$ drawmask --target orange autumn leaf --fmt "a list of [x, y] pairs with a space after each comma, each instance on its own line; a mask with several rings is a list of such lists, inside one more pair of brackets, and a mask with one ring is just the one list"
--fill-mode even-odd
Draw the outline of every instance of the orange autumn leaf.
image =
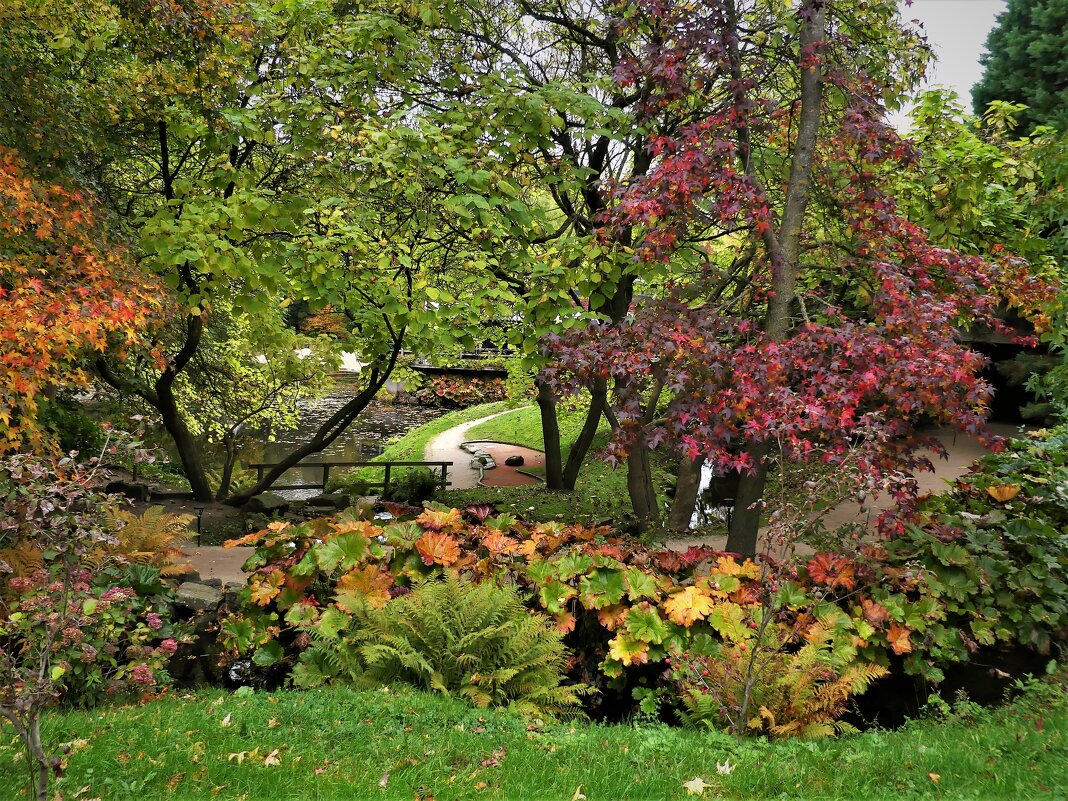
[[537, 553], [540, 546], [545, 541], [545, 535], [536, 533], [533, 533], [530, 537], [524, 540], [519, 546], [519, 553], [528, 558], [533, 558]]
[[453, 565], [460, 557], [460, 547], [456, 539], [449, 534], [437, 531], [427, 531], [415, 544], [416, 549], [426, 565], [440, 564], [444, 566]]
[[677, 624], [688, 627], [698, 620], [704, 619], [711, 613], [716, 605], [710, 595], [704, 590], [691, 586], [669, 597], [663, 606], [671, 620]]
[[760, 578], [760, 566], [754, 562], [747, 560], [740, 564], [730, 555], [718, 558], [715, 572], [723, 575], [741, 578], [757, 579]]
[[1017, 496], [1021, 490], [1020, 484], [1002, 484], [988, 487], [987, 492], [992, 498], [1000, 503], [1005, 503]]
[[353, 591], [361, 594], [371, 608], [382, 608], [390, 597], [390, 590], [394, 583], [392, 575], [374, 565], [369, 564], [359, 568], [354, 569], [342, 576], [338, 582], [337, 587], [339, 591]]
[[482, 539], [482, 544], [489, 552], [492, 557], [497, 558], [501, 556], [512, 555], [516, 553], [519, 549], [519, 545], [516, 540], [494, 529]]
[[613, 631], [626, 619], [627, 613], [627, 607], [622, 604], [614, 604], [598, 610], [597, 614], [599, 622], [609, 631]]
[[913, 645], [909, 637], [912, 630], [905, 626], [895, 623], [889, 627], [887, 634], [887, 639], [895, 654], [901, 655], [909, 653], [913, 650]]
[[285, 573], [279, 570], [274, 570], [265, 575], [258, 575], [253, 577], [250, 584], [251, 598], [252, 602], [261, 606], [265, 606], [278, 595], [286, 579]]
[[566, 634], [574, 630], [576, 623], [576, 617], [570, 612], [563, 612], [554, 616], [555, 624], [555, 628], [559, 631]]
[[343, 534], [356, 532], [364, 534], [368, 538], [382, 534], [382, 530], [378, 527], [367, 521], [359, 520], [336, 520], [331, 522], [330, 527], [330, 536], [339, 536]]
[[851, 591], [855, 585], [855, 567], [852, 561], [838, 554], [826, 553], [819, 553], [806, 563], [809, 575], [814, 582], [833, 588], [839, 588]]
[[889, 619], [889, 612], [885, 607], [878, 603], [866, 598], [861, 600], [864, 618], [874, 627], [879, 628]]
[[427, 509], [416, 518], [415, 522], [432, 531], [455, 530], [462, 524], [461, 511], [454, 508], [446, 511], [442, 511], [434, 509]]

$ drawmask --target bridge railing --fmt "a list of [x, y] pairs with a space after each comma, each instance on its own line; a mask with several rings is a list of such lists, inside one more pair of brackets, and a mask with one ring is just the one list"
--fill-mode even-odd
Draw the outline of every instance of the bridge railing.
[[[275, 484], [271, 490], [300, 490], [325, 489], [328, 483], [331, 470], [335, 468], [380, 468], [384, 470], [383, 481], [367, 481], [368, 486], [373, 487], [381, 486], [384, 492], [389, 489], [392, 472], [394, 468], [422, 467], [440, 470], [439, 484], [440, 490], [446, 490], [448, 483], [448, 470], [454, 463], [450, 461], [331, 461], [319, 462], [297, 463], [288, 469], [321, 468], [321, 482], [285, 485]], [[275, 467], [278, 463], [252, 463], [248, 467], [257, 470], [257, 480], [261, 480], [266, 471]]]

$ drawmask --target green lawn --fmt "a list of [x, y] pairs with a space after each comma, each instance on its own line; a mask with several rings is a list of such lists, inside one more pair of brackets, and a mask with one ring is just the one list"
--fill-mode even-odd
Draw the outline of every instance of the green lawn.
[[[470, 407], [449, 412], [423, 425], [413, 429], [387, 446], [381, 454], [371, 461], [424, 461], [426, 447], [431, 439], [450, 428], [510, 408], [509, 400]], [[352, 470], [338, 472], [332, 478], [331, 483], [328, 489], [349, 488], [352, 483], [361, 478], [368, 481], [381, 481], [382, 471], [371, 468], [360, 468]], [[399, 469], [394, 472], [394, 476], [400, 476], [405, 470]]]
[[[334, 688], [319, 691], [260, 693], [244, 697], [216, 690], [178, 695], [143, 704], [49, 714], [44, 731], [51, 741], [71, 743], [65, 774], [58, 784], [59, 797], [113, 801], [157, 799], [424, 799], [587, 799], [591, 801], [688, 798], [682, 783], [701, 777], [709, 786], [701, 797], [712, 799], [833, 799], [875, 801], [882, 799], [1012, 799], [1063, 799], [1068, 789], [1068, 699], [1063, 688], [1046, 685], [1010, 706], [993, 711], [969, 710], [969, 717], [914, 723], [897, 732], [874, 732], [808, 743], [751, 741], [741, 745], [721, 734], [645, 726], [604, 726], [576, 723], [538, 725], [506, 712], [478, 711], [454, 700], [403, 689], [362, 691]], [[0, 730], [0, 776], [5, 798], [18, 799], [26, 767], [10, 726]], [[716, 770], [729, 760], [734, 769], [724, 776]]]
[[[625, 520], [630, 512], [625, 469], [611, 467], [598, 456], [609, 443], [610, 430], [602, 418], [600, 428], [580, 474], [574, 494], [546, 490], [543, 486], [496, 488], [482, 488], [449, 491], [438, 496], [440, 502], [461, 507], [474, 503], [494, 503], [498, 509], [532, 521], [600, 522]], [[482, 439], [502, 441], [538, 449], [544, 449], [539, 408], [532, 406], [519, 409], [469, 429], [468, 438], [472, 440]], [[577, 408], [561, 405], [558, 416], [565, 459], [584, 422], [585, 404], [576, 404]]]

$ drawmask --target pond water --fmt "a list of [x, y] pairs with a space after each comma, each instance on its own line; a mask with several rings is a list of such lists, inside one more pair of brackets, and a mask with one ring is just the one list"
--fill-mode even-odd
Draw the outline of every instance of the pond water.
[[[374, 399], [360, 414], [346, 432], [320, 453], [307, 457], [305, 462], [311, 465], [333, 461], [367, 461], [380, 454], [391, 440], [444, 414], [447, 410], [443, 408], [390, 403]], [[264, 435], [264, 440], [249, 442], [242, 451], [241, 460], [245, 464], [257, 462], [275, 462], [312, 437], [317, 428], [360, 391], [357, 385], [341, 385], [328, 395], [316, 401], [303, 404], [300, 409], [300, 421], [295, 428], [275, 432], [273, 440]], [[321, 479], [322, 469], [314, 467], [299, 467], [289, 470], [278, 483], [283, 484], [311, 483]], [[282, 495], [293, 498], [317, 494], [313, 491], [281, 491]]]

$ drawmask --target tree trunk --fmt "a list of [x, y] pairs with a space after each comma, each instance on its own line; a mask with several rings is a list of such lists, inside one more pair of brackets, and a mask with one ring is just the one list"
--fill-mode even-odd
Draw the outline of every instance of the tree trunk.
[[229, 495], [233, 472], [237, 457], [237, 450], [235, 437], [232, 432], [224, 435], [223, 439], [225, 450], [225, 457], [220, 482], [215, 494], [216, 500], [220, 501], [224, 499]]
[[382, 368], [374, 368], [371, 373], [368, 384], [360, 393], [342, 407], [324, 423], [320, 427], [309, 441], [285, 456], [258, 481], [251, 487], [235, 494], [226, 499], [226, 503], [233, 506], [240, 506], [253, 497], [269, 489], [285, 472], [308, 456], [320, 452], [331, 444], [343, 433], [374, 398], [390, 376], [400, 352], [400, 339], [397, 339], [387, 365]]
[[704, 462], [703, 458], [693, 459], [683, 456], [679, 462], [676, 491], [667, 519], [667, 527], [672, 530], [681, 531], [688, 529], [692, 520], [697, 501], [700, 484], [702, 468]]
[[607, 381], [601, 378], [597, 378], [591, 390], [591, 402], [583, 426], [569, 452], [568, 458], [563, 470], [563, 488], [569, 491], [574, 490], [582, 466], [595, 437], [607, 404]]
[[627, 460], [627, 483], [630, 500], [640, 531], [644, 531], [660, 523], [660, 512], [653, 483], [649, 449], [644, 441], [635, 444]]
[[[804, 218], [811, 192], [811, 180], [822, 108], [822, 70], [819, 59], [811, 55], [825, 38], [828, 0], [807, 0], [801, 11], [802, 21], [799, 42], [801, 104], [797, 137], [793, 147], [787, 190], [778, 231], [766, 230], [762, 236], [772, 264], [771, 292], [763, 328], [772, 340], [781, 341], [789, 334], [791, 323], [790, 309], [795, 300]], [[727, 549], [749, 556], [755, 556], [768, 466], [765, 461], [771, 450], [770, 442], [754, 442], [747, 449], [755, 469], [752, 474], [741, 474]], [[747, 129], [743, 125], [738, 132], [739, 155], [744, 159], [745, 172], [758, 188], [763, 186], [751, 157], [751, 145]], [[736, 43], [728, 45], [733, 76], [738, 87], [736, 101], [745, 101], [740, 54]], [[735, 2], [729, 2], [726, 9], [735, 28], [739, 25]]]
[[214, 497], [206, 476], [200, 451], [177, 406], [171, 383], [157, 382], [156, 407], [160, 414], [163, 424], [173, 441], [184, 471], [189, 483], [195, 500], [202, 502], [211, 502]]
[[562, 481], [562, 460], [560, 431], [555, 397], [548, 385], [538, 380], [537, 385], [538, 392], [537, 403], [539, 408], [543, 438], [545, 458], [545, 485], [547, 489], [560, 490], [564, 488]]
[[742, 473], [739, 480], [728, 539], [726, 545], [726, 550], [738, 553], [746, 557], [753, 557], [757, 554], [758, 536], [762, 512], [762, 504], [768, 469], [765, 458], [770, 452], [770, 445], [766, 443], [756, 443], [747, 450], [757, 467], [753, 474]]

